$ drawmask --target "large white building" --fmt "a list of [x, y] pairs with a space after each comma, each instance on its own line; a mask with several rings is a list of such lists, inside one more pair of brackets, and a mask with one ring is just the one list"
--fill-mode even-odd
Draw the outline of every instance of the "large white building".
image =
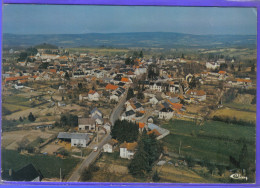
[[57, 138], [65, 141], [69, 141], [71, 142], [71, 146], [75, 146], [86, 147], [90, 140], [89, 137], [90, 136], [86, 133], [71, 133], [61, 132], [59, 133]]

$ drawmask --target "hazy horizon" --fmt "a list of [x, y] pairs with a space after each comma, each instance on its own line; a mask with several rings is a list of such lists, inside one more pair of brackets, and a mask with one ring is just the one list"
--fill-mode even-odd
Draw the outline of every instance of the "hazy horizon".
[[151, 6], [105, 6], [83, 5], [39, 5], [9, 4], [3, 6], [3, 33], [8, 34], [26, 34], [30, 35], [45, 34], [90, 34], [97, 33], [102, 34], [125, 33], [162, 32], [179, 33], [197, 35], [256, 35], [257, 31], [257, 15], [256, 8], [201, 7], [173, 7]]

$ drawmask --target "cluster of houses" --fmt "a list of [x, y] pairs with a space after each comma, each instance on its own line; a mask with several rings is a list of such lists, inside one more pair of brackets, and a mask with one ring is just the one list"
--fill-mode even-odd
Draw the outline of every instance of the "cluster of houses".
[[95, 107], [95, 108], [91, 110], [89, 117], [85, 118], [78, 118], [78, 130], [75, 134], [75, 132], [71, 133], [65, 132], [61, 132], [59, 133], [57, 138], [61, 140], [70, 142], [72, 147], [73, 146], [87, 147], [87, 146], [91, 140], [90, 139], [90, 135], [95, 132], [99, 131], [103, 131], [105, 133], [110, 133], [111, 129], [111, 123], [108, 119], [104, 119], [102, 113], [99, 109]]

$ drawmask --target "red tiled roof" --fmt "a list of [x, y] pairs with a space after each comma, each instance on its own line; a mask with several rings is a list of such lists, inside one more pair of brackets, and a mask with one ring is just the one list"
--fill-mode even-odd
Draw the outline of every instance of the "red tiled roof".
[[155, 129], [152, 130], [147, 133], [149, 136], [150, 134], [154, 133], [155, 136], [160, 136], [161, 134]]
[[145, 124], [146, 123], [143, 123], [139, 122], [139, 128], [144, 128]]
[[128, 78], [122, 78], [121, 81], [124, 82], [130, 82]]
[[109, 83], [106, 87], [106, 90], [115, 90], [119, 87], [118, 86], [110, 84]]
[[253, 82], [251, 80], [245, 79], [239, 79], [238, 77], [237, 82]]
[[89, 94], [93, 94], [97, 92], [93, 90], [92, 90], [91, 90], [87, 93]]

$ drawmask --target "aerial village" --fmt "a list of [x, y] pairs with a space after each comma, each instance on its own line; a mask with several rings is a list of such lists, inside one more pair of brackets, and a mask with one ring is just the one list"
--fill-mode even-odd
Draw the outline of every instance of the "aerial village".
[[[154, 135], [158, 143], [175, 133], [170, 129], [161, 125], [177, 120], [188, 120], [200, 126], [209, 119], [222, 117], [215, 115], [213, 118], [212, 113], [223, 108], [223, 98], [230, 89], [238, 89], [249, 90], [256, 87], [255, 81], [249, 76], [239, 77], [233, 74], [234, 70], [239, 71], [240, 67], [235, 59], [226, 60], [222, 58], [206, 61], [191, 60], [184, 57], [167, 57], [161, 58], [147, 55], [141, 50], [134, 54], [106, 55], [97, 55], [93, 53], [72, 53], [65, 49], [55, 48], [30, 48], [31, 54], [27, 52], [27, 56], [23, 57], [25, 52], [11, 49], [4, 51], [3, 58], [2, 87], [3, 113], [2, 130], [2, 149], [16, 151], [24, 155], [41, 155], [46, 157], [51, 156], [65, 160], [72, 160], [76, 161], [67, 170], [57, 167], [57, 174], [48, 176], [42, 174], [47, 172], [35, 170], [30, 163], [28, 167], [20, 166], [20, 170], [33, 169], [32, 178], [22, 179], [24, 181], [79, 181], [79, 172], [85, 167], [99, 158], [102, 153], [116, 153], [116, 159], [123, 159], [129, 161], [133, 159], [138, 147], [138, 139], [132, 142], [122, 141], [112, 134], [116, 122], [129, 122], [138, 127], [138, 134]], [[156, 162], [159, 167], [166, 162], [176, 167], [187, 162], [169, 162], [164, 157], [172, 154], [164, 144]], [[7, 180], [21, 180], [17, 175], [23, 173], [10, 169], [7, 163], [6, 171], [2, 172]], [[172, 151], [181, 156], [181, 151], [177, 149]]]

